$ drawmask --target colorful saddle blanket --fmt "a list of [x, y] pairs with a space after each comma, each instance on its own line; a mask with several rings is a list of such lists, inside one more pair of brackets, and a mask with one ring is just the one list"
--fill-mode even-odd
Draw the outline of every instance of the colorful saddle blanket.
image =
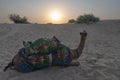
[[[64, 45], [60, 43], [60, 41], [55, 37], [51, 38], [53, 39], [40, 38], [42, 39], [35, 40], [34, 42], [23, 42], [24, 48], [20, 49], [18, 52], [20, 62], [19, 64], [19, 68], [23, 70], [25, 72], [29, 72], [43, 68], [47, 67], [51, 64], [54, 65], [62, 65], [69, 64], [71, 62], [70, 59], [70, 49]], [[50, 59], [49, 55], [51, 55], [52, 59], [52, 62], [50, 63]]]
[[28, 42], [23, 41], [23, 43], [25, 50], [26, 54], [29, 54], [27, 55], [32, 54], [46, 55], [52, 53], [57, 50], [60, 43], [60, 41], [54, 36], [52, 39], [42, 38], [36, 40], [32, 42], [28, 41]]

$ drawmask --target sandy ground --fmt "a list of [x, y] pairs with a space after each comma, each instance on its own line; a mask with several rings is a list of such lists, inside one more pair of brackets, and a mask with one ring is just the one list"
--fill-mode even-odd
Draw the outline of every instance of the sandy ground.
[[[37, 24], [0, 24], [0, 80], [120, 80], [120, 21], [116, 20], [118, 21], [102, 21], [96, 24], [89, 25], [81, 24], [65, 24], [59, 25], [45, 24], [47, 25]], [[32, 41], [41, 37], [45, 37], [50, 38], [55, 35], [61, 42], [62, 43], [71, 48], [75, 48], [79, 45], [80, 37], [79, 32], [84, 31], [82, 30], [87, 30], [88, 34], [84, 50], [82, 55], [78, 60], [81, 64], [80, 66], [63, 68], [64, 67], [51, 67], [37, 71], [29, 73], [20, 73], [14, 70], [9, 69], [5, 72], [3, 72], [3, 69], [12, 58], [17, 52], [19, 49], [23, 47], [22, 42], [23, 40], [28, 41]]]

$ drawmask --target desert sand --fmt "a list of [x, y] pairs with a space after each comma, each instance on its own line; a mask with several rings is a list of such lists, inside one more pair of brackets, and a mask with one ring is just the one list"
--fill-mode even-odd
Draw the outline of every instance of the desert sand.
[[[86, 25], [86, 24], [37, 24], [0, 24], [0, 80], [120, 80], [120, 20], [108, 20], [104, 21], [101, 21], [95, 24]], [[55, 35], [61, 42], [62, 43], [71, 48], [75, 48], [79, 45], [80, 39], [79, 31], [80, 32], [84, 30], [86, 30], [88, 34], [86, 41], [85, 47], [81, 56], [78, 60], [80, 62], [80, 66], [65, 67], [50, 67], [37, 71], [29, 73], [21, 73], [14, 70], [9, 69], [5, 72], [3, 72], [3, 68], [9, 63], [18, 50], [23, 47], [22, 43], [23, 39], [25, 41], [32, 41], [37, 39], [41, 37], [51, 38]]]

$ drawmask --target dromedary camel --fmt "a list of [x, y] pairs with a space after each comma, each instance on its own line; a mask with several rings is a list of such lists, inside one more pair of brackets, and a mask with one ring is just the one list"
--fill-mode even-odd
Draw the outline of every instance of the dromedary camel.
[[[49, 48], [45, 46], [45, 48], [41, 49], [43, 48], [38, 48], [38, 53], [37, 51], [35, 52], [40, 54], [27, 54], [30, 52], [27, 52], [27, 50], [31, 52], [32, 53], [36, 53], [33, 51], [34, 45], [31, 49], [30, 47], [32, 43], [33, 42], [28, 42], [29, 44], [30, 45], [25, 48], [19, 49], [21, 50], [17, 53], [19, 54], [16, 54], [12, 60], [4, 69], [5, 72], [7, 69], [8, 68], [14, 69], [20, 72], [29, 72], [41, 69], [42, 68], [50, 66], [77, 66], [81, 63], [77, 62], [73, 62], [73, 60], [78, 59], [81, 55], [84, 47], [87, 34], [87, 33], [85, 30], [84, 32], [80, 32], [81, 38], [79, 46], [75, 49], [71, 49], [60, 43], [58, 39], [55, 37], [53, 37], [53, 43], [51, 43], [56, 45], [57, 42], [57, 47], [58, 47], [60, 48], [56, 48], [53, 52], [52, 48], [48, 49], [52, 51], [51, 53], [49, 50], [49, 54], [46, 55], [39, 52], [40, 51], [44, 51], [42, 50]], [[27, 43], [23, 42], [24, 45]], [[36, 45], [38, 45], [42, 43], [38, 42], [40, 43]], [[44, 46], [45, 45], [41, 46], [44, 47]], [[40, 55], [41, 54], [43, 55]]]

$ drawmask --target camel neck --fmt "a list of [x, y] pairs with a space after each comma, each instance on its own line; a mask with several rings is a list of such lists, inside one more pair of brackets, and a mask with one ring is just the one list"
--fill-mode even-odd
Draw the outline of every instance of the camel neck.
[[83, 49], [85, 44], [86, 36], [81, 36], [80, 44], [79, 45], [77, 51], [78, 49], [79, 54], [82, 54]]

